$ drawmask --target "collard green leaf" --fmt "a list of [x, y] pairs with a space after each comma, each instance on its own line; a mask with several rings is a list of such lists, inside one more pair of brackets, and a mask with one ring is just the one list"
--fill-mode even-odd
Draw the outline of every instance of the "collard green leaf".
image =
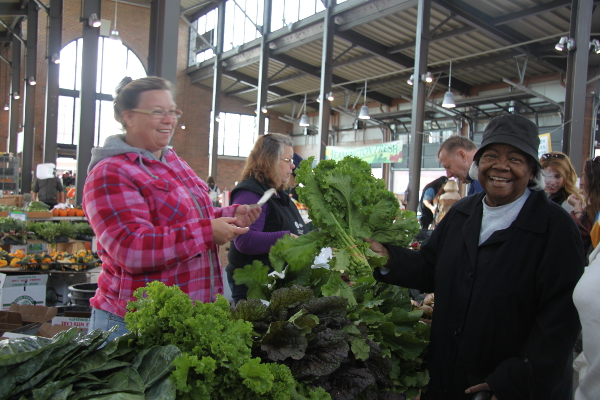
[[396, 327], [392, 322], [381, 324], [380, 328], [379, 328], [382, 334], [382, 338], [381, 342], [392, 349], [402, 355], [403, 358], [407, 360], [414, 360], [421, 354], [427, 345], [427, 341], [415, 337], [414, 334], [404, 332], [396, 333]]
[[137, 372], [143, 381], [144, 386], [143, 390], [148, 389], [165, 376], [168, 376], [173, 369], [173, 361], [182, 354], [179, 348], [173, 345], [169, 345], [167, 346], [159, 346], [140, 352], [133, 361], [132, 366]]
[[169, 377], [169, 375], [165, 375], [159, 380], [154, 383], [151, 387], [146, 390], [145, 395], [145, 400], [176, 400], [176, 390]]
[[348, 283], [341, 279], [341, 274], [337, 271], [331, 271], [327, 284], [321, 287], [321, 291], [324, 296], [335, 296], [345, 298], [350, 306], [353, 306], [357, 304], [355, 299], [351, 288]]
[[297, 328], [291, 323], [287, 321], [275, 321], [270, 324], [267, 334], [259, 341], [262, 350], [266, 352], [269, 360], [276, 361], [282, 361], [291, 358], [297, 360], [304, 357], [308, 342], [305, 336], [306, 332]]
[[286, 264], [289, 264], [289, 272], [296, 273], [311, 266], [315, 258], [321, 250], [325, 237], [323, 233], [316, 231], [312, 231], [307, 234], [294, 238], [289, 235], [287, 235], [278, 240], [271, 248], [269, 254], [269, 259], [275, 271], [282, 272]]
[[7, 366], [17, 364], [25, 361], [37, 355], [43, 351], [46, 346], [61, 346], [65, 343], [69, 342], [77, 333], [77, 329], [71, 329], [71, 330], [60, 332], [52, 339], [37, 337], [27, 337], [15, 339], [0, 341], [0, 366]]
[[248, 288], [247, 298], [252, 299], [263, 299], [267, 300], [269, 297], [270, 291], [267, 286], [268, 283], [273, 280], [268, 275], [271, 269], [256, 259], [251, 265], [248, 265], [243, 268], [236, 269], [234, 272], [234, 279], [237, 285], [246, 285]]
[[73, 385], [69, 385], [67, 386], [57, 390], [52, 394], [48, 400], [68, 400], [69, 396], [72, 392]]
[[144, 392], [145, 388], [144, 382], [140, 376], [135, 369], [128, 367], [126, 368], [122, 368], [115, 372], [110, 375], [106, 378], [107, 382], [106, 387], [112, 389], [116, 391], [125, 391]]

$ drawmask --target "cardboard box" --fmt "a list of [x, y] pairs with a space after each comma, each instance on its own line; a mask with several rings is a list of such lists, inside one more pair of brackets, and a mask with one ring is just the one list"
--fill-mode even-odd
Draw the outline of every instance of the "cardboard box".
[[86, 330], [88, 329], [90, 322], [90, 318], [69, 317], [66, 316], [62, 317], [54, 317], [52, 320], [52, 325], [60, 325], [68, 327], [77, 327]]
[[14, 330], [22, 326], [22, 319], [20, 314], [16, 312], [0, 311], [0, 336], [7, 332]]
[[27, 218], [30, 219], [34, 218], [37, 219], [45, 218], [49, 218], [53, 217], [53, 215], [51, 211], [47, 212], [27, 212]]
[[55, 307], [51, 307], [28, 305], [11, 304], [8, 311], [19, 313], [24, 324], [37, 323], [48, 322], [52, 320], [56, 315], [58, 309]]
[[23, 195], [12, 195], [4, 194], [0, 199], [0, 204], [17, 206], [18, 207], [22, 207], [23, 203]]
[[21, 305], [39, 305], [44, 306], [46, 297], [46, 285], [48, 278], [48, 274], [16, 275], [7, 275], [0, 272], [0, 310], [8, 310], [11, 304], [15, 303]]
[[[36, 336], [50, 338], [54, 337], [58, 333], [62, 331], [71, 329], [73, 326], [59, 325], [53, 325], [50, 323], [44, 323], [39, 329]], [[79, 332], [87, 333], [87, 328], [77, 328]]]

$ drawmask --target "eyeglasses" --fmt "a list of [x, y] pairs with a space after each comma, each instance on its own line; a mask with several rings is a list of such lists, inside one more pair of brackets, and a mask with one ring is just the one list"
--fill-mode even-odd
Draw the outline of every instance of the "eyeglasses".
[[158, 119], [163, 119], [167, 116], [168, 116], [173, 119], [179, 119], [182, 115], [183, 114], [181, 110], [175, 110], [165, 111], [157, 110], [137, 109], [131, 109], [132, 112], [134, 112], [146, 114], [151, 115], [153, 118]]
[[292, 165], [294, 164], [294, 160], [293, 159], [283, 158], [281, 160]]
[[545, 153], [547, 154], [543, 154], [540, 158], [543, 160], [548, 160], [552, 158], [565, 159], [566, 157], [566, 155], [558, 153]]

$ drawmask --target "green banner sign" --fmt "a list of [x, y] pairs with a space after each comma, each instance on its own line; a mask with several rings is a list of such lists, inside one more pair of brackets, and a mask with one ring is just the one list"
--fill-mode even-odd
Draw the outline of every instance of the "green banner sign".
[[371, 164], [380, 163], [393, 163], [402, 162], [402, 142], [398, 141], [395, 141], [363, 147], [353, 147], [331, 146], [327, 146], [325, 158], [327, 159], [340, 160], [347, 156], [353, 156], [361, 159]]

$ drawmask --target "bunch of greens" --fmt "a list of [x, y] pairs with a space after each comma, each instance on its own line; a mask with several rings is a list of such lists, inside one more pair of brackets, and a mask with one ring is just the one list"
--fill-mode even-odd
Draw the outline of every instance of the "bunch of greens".
[[23, 209], [24, 211], [35, 212], [45, 212], [49, 211], [50, 207], [47, 204], [40, 201], [31, 201], [28, 206], [27, 206]]
[[4, 242], [5, 239], [10, 239], [16, 242], [27, 243], [27, 233], [28, 229], [26, 223], [19, 219], [8, 217], [0, 217], [0, 236]]
[[83, 241], [94, 236], [95, 235], [89, 223], [85, 222], [80, 223], [73, 223], [71, 232], [70, 237], [77, 239], [82, 238]]
[[59, 333], [53, 338], [29, 337], [0, 341], [0, 398], [9, 400], [32, 399], [40, 400], [79, 399], [114, 399], [131, 400], [154, 399], [175, 400], [175, 391], [168, 377], [173, 369], [173, 361], [181, 352], [174, 346], [155, 347], [137, 353], [128, 343], [134, 339], [131, 334], [110, 342], [106, 346], [99, 348], [112, 331], [104, 332], [96, 330], [86, 335], [78, 333], [76, 327]]
[[128, 328], [138, 337], [138, 344], [142, 349], [160, 345], [176, 345], [183, 353], [174, 362], [176, 369], [172, 375], [172, 380], [177, 390], [177, 399], [238, 399], [242, 400], [267, 399], [326, 399], [330, 397], [322, 390], [313, 391], [299, 385], [293, 377], [288, 367], [273, 363], [263, 364], [259, 358], [251, 358], [253, 330], [252, 324], [232, 317], [228, 301], [221, 296], [213, 303], [192, 302], [189, 297], [176, 286], [168, 287], [161, 282], [155, 281], [135, 291], [134, 295], [138, 300], [128, 304], [128, 312], [125, 318]]
[[369, 244], [363, 241], [364, 238], [371, 238], [381, 243], [399, 246], [407, 246], [419, 230], [414, 213], [408, 211], [402, 212], [395, 194], [387, 190], [383, 181], [373, 177], [370, 165], [364, 161], [354, 157], [349, 156], [338, 162], [331, 160], [323, 160], [312, 170], [313, 157], [302, 163], [296, 173], [297, 181], [302, 185], [297, 190], [300, 202], [306, 204], [312, 223], [320, 229], [320, 234], [314, 233], [315, 240], [334, 248], [338, 271], [342, 268], [351, 281], [362, 276], [371, 276], [372, 268], [382, 262], [369, 248]]
[[73, 235], [73, 224], [68, 221], [63, 221], [57, 222], [48, 221], [44, 222], [32, 222], [28, 224], [28, 229], [34, 233], [37, 238], [45, 240], [50, 243], [54, 243], [58, 237], [68, 237]]
[[296, 285], [289, 288], [277, 289], [272, 295], [268, 305], [257, 299], [239, 302], [233, 311], [234, 317], [252, 322], [257, 335], [252, 352], [266, 362], [277, 362], [288, 366], [297, 380], [307, 384], [325, 389], [334, 400], [353, 399], [360, 395], [366, 398], [404, 399], [398, 394], [389, 390], [394, 388], [394, 383], [391, 379], [393, 366], [390, 357], [384, 357], [380, 346], [369, 338], [367, 326], [363, 324], [356, 324], [347, 317], [347, 299], [335, 296], [315, 298], [312, 289]]

